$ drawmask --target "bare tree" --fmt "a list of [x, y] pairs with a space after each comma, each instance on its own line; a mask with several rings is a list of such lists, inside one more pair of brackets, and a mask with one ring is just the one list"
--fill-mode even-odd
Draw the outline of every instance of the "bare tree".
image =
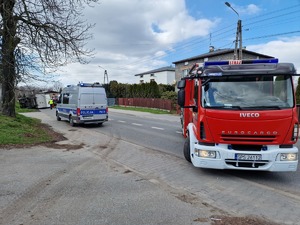
[[55, 91], [60, 92], [63, 88], [64, 87], [63, 83], [59, 82], [61, 81], [56, 81], [53, 83], [52, 90]]
[[91, 36], [88, 32], [92, 25], [88, 24], [83, 18], [82, 11], [85, 6], [89, 6], [99, 0], [0, 0], [0, 23], [2, 74], [2, 108], [2, 114], [9, 116], [15, 117], [15, 88], [18, 80], [26, 79], [33, 75], [29, 71], [36, 69], [46, 74], [50, 71], [54, 70], [58, 67], [68, 63], [78, 61], [84, 63], [86, 62], [83, 57], [89, 55], [92, 51], [85, 49], [86, 42]]

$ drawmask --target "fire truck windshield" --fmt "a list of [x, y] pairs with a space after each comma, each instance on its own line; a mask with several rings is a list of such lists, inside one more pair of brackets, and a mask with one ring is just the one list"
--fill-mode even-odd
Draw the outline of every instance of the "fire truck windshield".
[[289, 108], [293, 107], [294, 101], [293, 97], [292, 80], [291, 76], [287, 75], [255, 75], [251, 76], [247, 75], [248, 76], [239, 76], [217, 77], [204, 81], [202, 86], [201, 103], [204, 108], [245, 109], [276, 109]]

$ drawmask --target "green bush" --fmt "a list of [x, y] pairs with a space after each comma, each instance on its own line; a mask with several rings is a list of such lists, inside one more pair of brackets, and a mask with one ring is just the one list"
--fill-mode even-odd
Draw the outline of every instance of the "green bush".
[[167, 92], [163, 92], [161, 96], [162, 99], [169, 99], [173, 101], [176, 101], [177, 99], [177, 93], [174, 91], [165, 91]]

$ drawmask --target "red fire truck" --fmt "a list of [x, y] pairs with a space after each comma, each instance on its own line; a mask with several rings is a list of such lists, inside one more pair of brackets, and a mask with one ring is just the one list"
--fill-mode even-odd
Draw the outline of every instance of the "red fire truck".
[[221, 169], [273, 171], [296, 171], [298, 163], [298, 149], [295, 145], [298, 139], [298, 118], [293, 83], [293, 76], [297, 75], [293, 63], [278, 63], [278, 59], [261, 59], [255, 60], [208, 61], [201, 65], [197, 64], [190, 70], [189, 74], [178, 82], [178, 103], [182, 110], [182, 131], [185, 138], [184, 149], [184, 155], [186, 160], [192, 163], [195, 167]]

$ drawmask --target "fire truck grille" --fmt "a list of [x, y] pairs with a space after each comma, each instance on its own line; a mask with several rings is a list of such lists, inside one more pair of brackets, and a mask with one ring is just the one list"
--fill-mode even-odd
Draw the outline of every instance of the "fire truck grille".
[[268, 136], [267, 135], [261, 136], [253, 135], [223, 135], [225, 134], [221, 135], [222, 140], [228, 142], [234, 143], [235, 142], [256, 142], [254, 143], [263, 142], [268, 142], [270, 143], [276, 140], [276, 136], [272, 135]]
[[259, 168], [259, 167], [267, 165], [270, 162], [266, 160], [254, 161], [240, 161], [232, 159], [225, 159], [226, 164], [229, 165], [240, 168]]

